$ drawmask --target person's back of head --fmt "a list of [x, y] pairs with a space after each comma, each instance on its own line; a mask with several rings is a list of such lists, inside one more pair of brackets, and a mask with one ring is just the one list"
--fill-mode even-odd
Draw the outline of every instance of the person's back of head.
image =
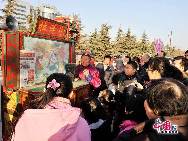
[[185, 58], [187, 57], [182, 56], [178, 56], [174, 58], [173, 61], [173, 65], [178, 68], [178, 69], [184, 73], [187, 73], [188, 76], [188, 59]]
[[[160, 74], [161, 78], [173, 78], [181, 81], [183, 80], [183, 76], [182, 72], [175, 67], [171, 65], [169, 61], [166, 59], [162, 57], [154, 57], [156, 58], [152, 58], [149, 62], [148, 70], [151, 72], [155, 72], [156, 71]], [[149, 76], [149, 73], [148, 74]]]
[[[147, 93], [147, 101], [148, 105], [156, 116], [173, 116], [178, 115], [187, 114], [188, 110], [188, 91], [185, 85], [178, 81], [174, 79], [160, 79], [162, 80], [155, 81], [155, 83], [148, 88]], [[147, 109], [146, 112], [147, 114]]]
[[[67, 98], [71, 91], [72, 91], [73, 85], [71, 80], [70, 77], [62, 73], [54, 73], [50, 75], [47, 79], [45, 88], [47, 89], [45, 90], [52, 90], [53, 95], [56, 96], [60, 96], [66, 98]], [[57, 85], [55, 89], [54, 87], [53, 84], [54, 86], [53, 80], [55, 80], [57, 84], [58, 83], [60, 84], [59, 87]], [[58, 90], [61, 90], [61, 93], [58, 93]], [[52, 85], [49, 85], [50, 84]]]
[[38, 98], [31, 102], [30, 105], [31, 108], [43, 109], [54, 97], [58, 97], [69, 98], [69, 94], [70, 94], [73, 88], [73, 84], [71, 78], [69, 76], [62, 73], [52, 73], [47, 79], [45, 87], [45, 93], [40, 96], [40, 98]]
[[185, 71], [187, 71], [188, 64], [188, 60], [183, 56], [178, 56], [174, 58], [173, 61], [173, 65], [179, 69], [180, 70], [184, 72]]
[[[144, 103], [144, 107], [146, 112], [146, 116], [150, 119], [146, 121], [143, 129], [145, 132], [150, 141], [158, 140], [163, 141], [169, 140], [176, 141], [187, 141], [188, 137], [188, 130], [187, 126], [188, 120], [188, 90], [186, 86], [182, 83], [174, 79], [165, 79], [155, 80], [150, 86], [147, 90], [147, 97]], [[170, 123], [169, 127], [171, 128], [167, 129], [166, 123]], [[177, 127], [173, 129], [174, 126]]]
[[188, 59], [188, 50], [186, 51], [185, 52], [185, 58]]
[[186, 49], [185, 54], [188, 53], [188, 49], [187, 51]]
[[163, 78], [164, 75], [165, 63], [163, 59], [158, 57], [154, 57], [156, 58], [152, 58], [149, 62], [148, 66], [148, 70], [154, 71], [158, 71]]
[[148, 53], [144, 53], [141, 59], [143, 61], [146, 63], [147, 62], [150, 60], [150, 55]]

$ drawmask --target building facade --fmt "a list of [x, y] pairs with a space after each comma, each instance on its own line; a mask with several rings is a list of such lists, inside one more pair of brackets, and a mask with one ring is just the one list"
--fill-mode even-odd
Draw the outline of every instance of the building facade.
[[34, 16], [35, 15], [39, 15], [46, 18], [51, 19], [53, 19], [58, 16], [61, 16], [60, 12], [58, 11], [56, 7], [48, 5], [43, 4], [37, 7], [32, 6], [30, 12], [31, 10], [31, 14]]
[[[15, 4], [14, 4], [12, 16], [16, 18], [15, 19], [19, 22], [18, 23], [19, 28], [27, 28], [28, 26], [27, 17], [30, 13], [30, 4], [25, 1], [21, 0], [15, 0]], [[6, 5], [8, 5], [8, 1], [6, 0], [0, 0], [0, 6], [1, 4], [0, 9], [5, 9]], [[1, 24], [5, 24], [5, 18], [1, 18], [3, 17], [5, 17], [5, 13], [1, 10], [0, 11], [0, 17], [1, 19], [0, 20]]]
[[0, 0], [0, 27], [2, 27], [4, 23], [4, 19], [3, 16], [4, 18], [4, 14], [3, 10], [6, 4], [7, 3], [3, 0]]
[[59, 11], [58, 11], [56, 7], [48, 5], [42, 5], [38, 7], [40, 12], [40, 16], [51, 19], [54, 19], [56, 16], [60, 16], [61, 15]]
[[[33, 6], [28, 2], [25, 0], [14, 0], [16, 1], [14, 5], [13, 12], [12, 16], [15, 17], [18, 22], [19, 29], [22, 29], [29, 28], [29, 18], [30, 16], [34, 17], [41, 16], [49, 19], [53, 19], [57, 17], [62, 15], [57, 9], [55, 6], [51, 6], [51, 5], [44, 4], [37, 6]], [[5, 15], [6, 14], [1, 11], [3, 10], [0, 10], [0, 21], [0, 25], [5, 24], [5, 18], [4, 19], [2, 18], [1, 17], [5, 17]], [[2, 9], [4, 9], [8, 3], [8, 0], [0, 0], [0, 9]]]
[[27, 18], [30, 13], [30, 4], [25, 1], [19, 0], [17, 0], [17, 4], [16, 2], [15, 7], [13, 14], [13, 15], [16, 19], [18, 22], [19, 29], [20, 28], [28, 28], [29, 24], [28, 26], [28, 21], [27, 19], [29, 18]]

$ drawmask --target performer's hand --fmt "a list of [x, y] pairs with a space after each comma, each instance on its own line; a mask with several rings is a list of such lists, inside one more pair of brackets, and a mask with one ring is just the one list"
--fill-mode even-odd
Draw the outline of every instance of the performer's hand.
[[79, 79], [80, 78], [75, 78], [74, 81], [78, 81]]
[[140, 83], [136, 81], [134, 82], [136, 87], [137, 87], [138, 90], [143, 90], [143, 87], [141, 83], [140, 85]]
[[87, 78], [89, 75], [89, 70], [87, 69], [86, 68], [83, 72], [83, 73]]

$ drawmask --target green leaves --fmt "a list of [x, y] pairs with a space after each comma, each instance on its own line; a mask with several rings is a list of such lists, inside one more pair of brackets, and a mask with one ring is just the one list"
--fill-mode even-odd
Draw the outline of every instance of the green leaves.
[[[128, 29], [126, 33], [120, 27], [118, 30], [116, 36], [114, 40], [111, 40], [109, 33], [111, 28], [111, 26], [107, 24], [102, 24], [100, 30], [95, 29], [93, 33], [89, 34], [91, 35], [81, 36], [81, 37], [78, 44], [76, 45], [78, 46], [77, 51], [80, 52], [80, 50], [86, 50], [84, 49], [89, 48], [93, 51], [96, 61], [102, 61], [104, 56], [108, 54], [111, 54], [112, 56], [127, 55], [131, 56], [131, 57], [143, 55], [141, 54], [145, 53], [149, 53], [154, 56], [155, 54], [154, 47], [154, 43], [150, 41], [149, 40], [147, 35], [144, 31], [140, 39], [133, 35], [130, 29]], [[180, 54], [180, 50], [175, 49], [171, 47], [172, 48], [167, 47], [168, 49], [169, 50], [164, 50], [166, 51], [168, 56], [173, 56], [178, 55]]]

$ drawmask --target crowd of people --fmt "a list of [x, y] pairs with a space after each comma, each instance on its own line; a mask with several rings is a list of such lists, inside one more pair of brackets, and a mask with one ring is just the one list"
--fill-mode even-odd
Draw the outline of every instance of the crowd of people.
[[61, 73], [56, 73], [52, 74], [47, 78], [45, 90], [45, 94], [33, 101], [30, 108], [24, 111], [16, 124], [14, 132], [12, 136], [12, 140], [17, 141], [99, 141], [172, 141], [188, 141], [188, 51], [186, 51], [184, 56], [178, 56], [174, 58], [166, 58], [164, 52], [157, 56], [152, 57], [148, 54], [144, 54], [140, 57], [134, 57], [126, 56], [115, 58], [110, 55], [106, 55], [102, 63], [96, 64], [90, 61], [92, 57], [89, 53], [84, 53], [81, 58], [81, 63], [76, 67], [75, 74], [75, 80], [81, 79], [88, 82], [91, 86], [87, 97], [82, 101], [80, 101], [80, 107], [73, 107], [69, 99], [71, 98], [73, 86], [72, 81], [68, 75]]

